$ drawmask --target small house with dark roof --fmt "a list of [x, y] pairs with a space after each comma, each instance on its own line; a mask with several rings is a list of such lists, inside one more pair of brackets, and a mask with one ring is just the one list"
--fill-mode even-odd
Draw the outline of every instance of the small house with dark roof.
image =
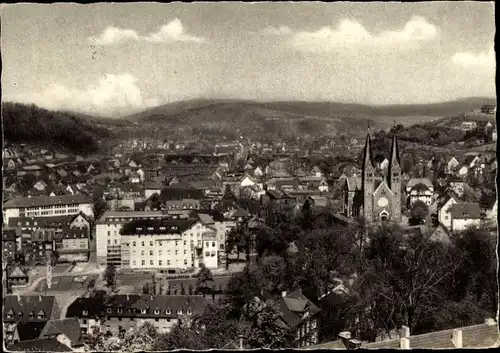
[[20, 268], [22, 267], [18, 266], [14, 266], [8, 271], [7, 276], [7, 280], [9, 285], [24, 285], [28, 283], [29, 278], [25, 271]]
[[293, 292], [288, 294], [284, 291], [278, 303], [280, 310], [282, 319], [286, 324], [291, 334], [294, 338], [294, 345], [297, 347], [303, 347], [313, 345], [318, 343], [318, 315], [320, 310], [313, 302], [303, 295], [299, 289]]
[[70, 348], [74, 351], [83, 351], [84, 346], [84, 342], [83, 337], [79, 323], [77, 318], [68, 318], [66, 319], [59, 319], [51, 320], [47, 322], [39, 336], [40, 339], [51, 339], [56, 340], [61, 343]]
[[451, 205], [451, 216], [452, 220], [451, 229], [453, 231], [460, 231], [464, 230], [469, 227], [476, 226], [480, 225], [483, 217], [479, 203], [459, 203]]
[[9, 260], [14, 260], [18, 251], [17, 239], [18, 239], [15, 229], [8, 229], [4, 228], [2, 231], [2, 259], [5, 263]]

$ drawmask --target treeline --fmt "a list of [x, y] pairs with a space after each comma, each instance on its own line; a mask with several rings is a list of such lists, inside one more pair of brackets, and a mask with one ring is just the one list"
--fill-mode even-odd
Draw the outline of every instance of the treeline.
[[104, 128], [97, 127], [69, 113], [48, 110], [40, 108], [35, 105], [28, 105], [16, 103], [3, 103], [2, 109], [4, 137], [7, 141], [15, 143], [45, 143], [60, 146], [68, 149], [76, 153], [90, 153], [98, 150], [98, 138], [110, 137], [110, 132]]

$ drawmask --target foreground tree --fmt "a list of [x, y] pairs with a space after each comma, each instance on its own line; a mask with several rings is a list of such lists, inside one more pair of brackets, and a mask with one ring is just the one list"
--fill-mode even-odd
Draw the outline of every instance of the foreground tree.
[[204, 295], [208, 293], [212, 293], [215, 288], [215, 282], [211, 271], [203, 264], [202, 263], [200, 271], [198, 272], [197, 277], [196, 292], [200, 292]]

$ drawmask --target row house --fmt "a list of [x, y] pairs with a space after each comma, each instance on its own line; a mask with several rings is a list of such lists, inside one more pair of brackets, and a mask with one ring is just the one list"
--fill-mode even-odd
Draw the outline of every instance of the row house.
[[78, 298], [69, 305], [66, 316], [78, 319], [82, 333], [90, 335], [95, 333], [91, 328], [98, 327], [101, 332], [117, 336], [131, 329], [137, 329], [146, 323], [150, 323], [157, 328], [160, 333], [169, 333], [173, 327], [177, 325], [186, 327], [191, 324], [193, 316], [201, 314], [207, 305], [207, 301], [202, 296], [192, 295], [177, 295], [173, 296], [165, 295], [147, 295], [121, 294], [107, 297], [87, 298]]

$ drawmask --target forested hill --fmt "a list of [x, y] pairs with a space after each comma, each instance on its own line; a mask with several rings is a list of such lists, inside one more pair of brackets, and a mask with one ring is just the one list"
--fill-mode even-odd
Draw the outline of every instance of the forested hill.
[[98, 150], [98, 140], [109, 136], [110, 132], [106, 129], [101, 128], [71, 113], [52, 111], [41, 108], [34, 105], [28, 105], [8, 102], [2, 104], [2, 108], [4, 139], [9, 142], [18, 143], [36, 143], [62, 147], [78, 153], [90, 153]]

